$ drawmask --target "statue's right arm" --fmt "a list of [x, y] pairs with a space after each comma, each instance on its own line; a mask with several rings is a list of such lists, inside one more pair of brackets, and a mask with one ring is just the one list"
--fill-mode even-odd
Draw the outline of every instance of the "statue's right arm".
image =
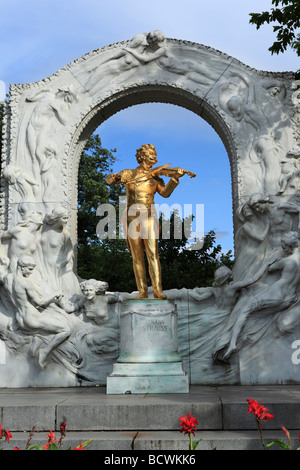
[[58, 302], [61, 298], [63, 294], [62, 291], [58, 291], [50, 295], [42, 297], [38, 294], [36, 290], [34, 285], [30, 282], [26, 282], [26, 291], [27, 295], [31, 300], [34, 304], [40, 307], [44, 307], [48, 305], [53, 302]]
[[119, 173], [115, 173], [117, 174], [109, 174], [106, 178], [105, 180], [108, 185], [114, 184], [118, 184], [120, 181]]
[[123, 170], [118, 173], [111, 174], [107, 175], [106, 179], [105, 180], [108, 185], [115, 184], [125, 184], [127, 180], [128, 182], [129, 171], [127, 170]]

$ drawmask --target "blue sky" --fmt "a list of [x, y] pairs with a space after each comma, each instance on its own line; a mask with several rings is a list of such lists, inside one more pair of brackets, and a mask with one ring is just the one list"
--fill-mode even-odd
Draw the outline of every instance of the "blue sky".
[[[272, 56], [267, 48], [276, 40], [271, 26], [265, 25], [259, 30], [249, 23], [249, 13], [269, 10], [272, 5], [271, 0], [184, 0], [154, 0], [150, 1], [138, 0], [0, 0], [0, 100], [4, 98], [10, 84], [34, 82], [51, 75], [70, 62], [91, 51], [112, 43], [128, 40], [138, 33], [159, 29], [168, 37], [196, 42], [219, 50], [256, 69], [272, 71], [294, 71], [299, 68], [299, 59], [291, 49], [284, 54]], [[215, 230], [218, 241], [225, 250], [232, 249], [233, 243], [231, 188], [230, 170], [228, 157], [220, 138], [208, 124], [190, 111], [171, 105], [161, 104], [145, 104], [124, 110], [107, 120], [98, 129], [104, 147], [117, 149], [118, 160], [115, 169], [135, 167], [135, 151], [142, 143], [152, 143], [157, 147], [159, 164], [171, 162], [172, 166], [179, 166], [197, 173], [196, 180], [184, 175], [170, 203], [189, 204], [204, 204], [204, 231]], [[156, 200], [159, 205], [166, 201]]]

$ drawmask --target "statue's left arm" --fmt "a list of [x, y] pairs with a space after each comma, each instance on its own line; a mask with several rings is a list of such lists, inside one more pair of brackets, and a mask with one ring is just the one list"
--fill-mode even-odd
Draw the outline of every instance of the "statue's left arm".
[[163, 197], [168, 198], [172, 193], [179, 183], [179, 179], [182, 175], [183, 177], [184, 171], [179, 169], [178, 168], [178, 172], [176, 175], [172, 176], [168, 183], [167, 182], [166, 186], [162, 178], [158, 177], [157, 176], [158, 182], [157, 192]]

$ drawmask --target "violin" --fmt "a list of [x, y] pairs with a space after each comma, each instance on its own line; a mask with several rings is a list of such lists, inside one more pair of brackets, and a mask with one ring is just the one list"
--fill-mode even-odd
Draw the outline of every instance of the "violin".
[[169, 177], [171, 177], [177, 174], [179, 170], [183, 170], [183, 174], [187, 174], [188, 175], [192, 178], [196, 177], [196, 173], [194, 173], [190, 171], [181, 169], [180, 167], [169, 168], [167, 167], [171, 164], [169, 162], [169, 164], [162, 166], [154, 168], [151, 172], [151, 174], [156, 175], [163, 175]]
[[196, 173], [186, 170], [184, 170], [178, 167], [170, 168], [168, 168], [170, 164], [170, 163], [167, 164], [162, 166], [156, 167], [150, 170], [145, 174], [139, 177], [129, 181], [125, 184], [136, 183], [150, 176], [157, 176], [161, 175], [164, 176], [171, 177], [177, 174], [179, 170], [183, 171], [183, 174], [187, 174], [188, 175], [192, 178], [196, 177]]

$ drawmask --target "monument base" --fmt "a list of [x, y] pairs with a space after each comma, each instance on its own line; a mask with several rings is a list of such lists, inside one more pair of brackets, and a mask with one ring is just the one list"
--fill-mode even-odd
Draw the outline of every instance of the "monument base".
[[107, 394], [123, 394], [130, 393], [134, 394], [147, 393], [189, 393], [189, 382], [188, 377], [184, 371], [180, 361], [175, 363], [118, 363], [114, 364], [112, 374], [107, 379]]
[[177, 332], [177, 311], [175, 302], [171, 300], [159, 299], [135, 299], [123, 301], [122, 310], [120, 316], [120, 354], [111, 374], [107, 379], [107, 394], [123, 394], [130, 393], [134, 394], [147, 393], [189, 393], [189, 379], [183, 369], [181, 359], [177, 350], [178, 345]]

